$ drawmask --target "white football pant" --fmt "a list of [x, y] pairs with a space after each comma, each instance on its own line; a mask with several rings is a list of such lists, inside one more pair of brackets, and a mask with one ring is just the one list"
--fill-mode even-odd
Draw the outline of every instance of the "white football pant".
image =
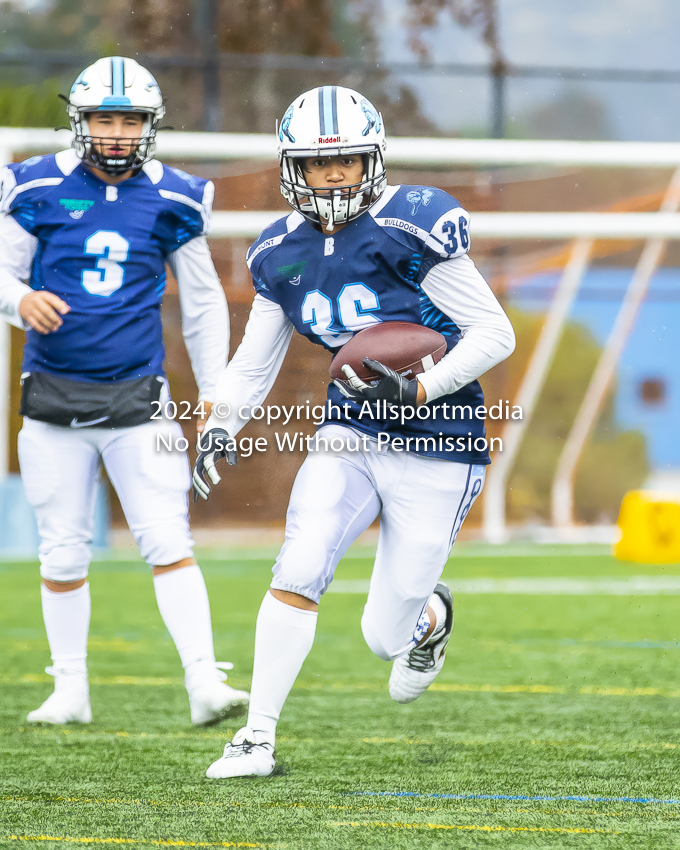
[[163, 419], [128, 428], [112, 429], [75, 429], [39, 422], [25, 417], [18, 443], [22, 479], [27, 497], [35, 512], [40, 538], [41, 575], [44, 579], [63, 582], [76, 581], [87, 576], [90, 560], [96, 487], [102, 463], [117, 493], [131, 531], [145, 561], [151, 566], [163, 566], [193, 556], [193, 545], [188, 520], [189, 465], [186, 452], [175, 450], [168, 451], [158, 439], [159, 434], [171, 437], [173, 447], [182, 434], [179, 423]]
[[[285, 542], [274, 566], [272, 588], [299, 594], [317, 602], [333, 580], [335, 568], [351, 543], [379, 516], [380, 530], [375, 562], [362, 621], [363, 634], [371, 650], [385, 660], [395, 659], [411, 647], [414, 629], [440, 577], [461, 526], [483, 486], [486, 467], [423, 457], [385, 447], [378, 451], [377, 442], [361, 439], [356, 431], [346, 426], [334, 424], [319, 429], [319, 448], [310, 451], [295, 480], [287, 514]], [[324, 449], [322, 437], [338, 449]]]

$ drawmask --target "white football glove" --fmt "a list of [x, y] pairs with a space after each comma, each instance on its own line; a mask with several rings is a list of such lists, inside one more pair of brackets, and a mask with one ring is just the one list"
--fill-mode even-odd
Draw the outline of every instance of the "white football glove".
[[195, 503], [199, 496], [205, 500], [209, 498], [211, 488], [205, 477], [206, 473], [214, 486], [222, 480], [215, 467], [217, 461], [224, 458], [230, 466], [236, 466], [238, 458], [235, 440], [223, 428], [212, 428], [211, 430], [199, 436], [197, 443], [199, 452], [192, 476], [192, 484]]

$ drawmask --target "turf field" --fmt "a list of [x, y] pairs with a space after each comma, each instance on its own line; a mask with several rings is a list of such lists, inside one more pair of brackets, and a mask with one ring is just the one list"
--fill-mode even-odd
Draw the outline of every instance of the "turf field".
[[[315, 647], [287, 704], [279, 729], [277, 773], [266, 780], [207, 781], [203, 772], [241, 723], [237, 720], [207, 730], [191, 728], [177, 657], [157, 613], [150, 578], [140, 561], [114, 560], [94, 563], [91, 578], [93, 605], [90, 650], [94, 723], [88, 727], [30, 728], [23, 718], [49, 694], [52, 680], [40, 672], [49, 661], [40, 613], [36, 565], [28, 563], [0, 563], [3, 584], [0, 797], [0, 847], [64, 848], [68, 846], [334, 848], [676, 848], [680, 848], [680, 567], [618, 564], [601, 549], [511, 548], [501, 557], [496, 550], [467, 546], [449, 562], [444, 576], [457, 588], [454, 639], [444, 671], [431, 691], [411, 706], [397, 706], [387, 695], [388, 665], [373, 656], [363, 643], [359, 624], [370, 560], [364, 557], [347, 558], [339, 567], [337, 589], [323, 601]], [[201, 557], [213, 605], [217, 656], [236, 663], [232, 684], [248, 686], [256, 612], [268, 582], [271, 559], [265, 551]], [[629, 596], [630, 576], [642, 576]]]

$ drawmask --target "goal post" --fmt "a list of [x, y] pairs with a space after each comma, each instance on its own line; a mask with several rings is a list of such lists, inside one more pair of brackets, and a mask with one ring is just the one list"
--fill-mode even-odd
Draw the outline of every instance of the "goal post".
[[487, 542], [502, 543], [507, 540], [506, 515], [506, 492], [509, 478], [536, 405], [548, 374], [564, 327], [587, 270], [594, 242], [592, 238], [581, 237], [574, 242], [569, 259], [562, 274], [543, 326], [518, 390], [514, 403], [520, 407], [523, 413], [522, 419], [507, 421], [502, 435], [503, 450], [494, 460], [487, 476], [484, 495], [483, 533]]
[[[614, 377], [616, 368], [630, 334], [651, 281], [661, 262], [666, 246], [666, 240], [657, 234], [648, 238], [644, 246], [609, 335], [596, 366], [559, 458], [552, 486], [551, 501], [553, 526], [558, 529], [566, 530], [573, 526], [574, 484], [576, 469], [587, 440], [595, 424], [607, 391]], [[659, 215], [675, 214], [680, 206], [680, 167], [674, 173], [664, 196]]]

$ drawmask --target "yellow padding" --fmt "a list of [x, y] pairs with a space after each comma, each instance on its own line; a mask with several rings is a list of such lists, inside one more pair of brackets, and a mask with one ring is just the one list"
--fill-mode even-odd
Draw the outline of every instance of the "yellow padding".
[[618, 520], [618, 525], [621, 531], [621, 537], [614, 550], [616, 559], [641, 563], [680, 563], [680, 494], [639, 490], [627, 492], [623, 499]]

